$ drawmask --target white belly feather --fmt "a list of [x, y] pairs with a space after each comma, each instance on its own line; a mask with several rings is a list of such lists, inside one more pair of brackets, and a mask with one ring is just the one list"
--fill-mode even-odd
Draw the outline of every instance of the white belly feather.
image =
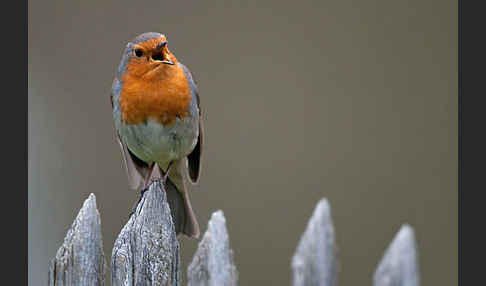
[[156, 162], [160, 167], [165, 166], [171, 161], [180, 159], [188, 155], [194, 148], [197, 143], [199, 131], [198, 117], [194, 116], [187, 116], [184, 120], [176, 119], [175, 123], [169, 126], [164, 126], [153, 119], [150, 119], [145, 123], [134, 125], [128, 125], [121, 123], [119, 127], [119, 131], [122, 141], [126, 144], [130, 151], [145, 162]]

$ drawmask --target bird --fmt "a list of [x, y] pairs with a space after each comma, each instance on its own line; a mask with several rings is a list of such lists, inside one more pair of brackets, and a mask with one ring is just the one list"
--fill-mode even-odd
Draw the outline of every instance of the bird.
[[110, 96], [117, 141], [120, 147], [130, 187], [141, 192], [139, 203], [143, 193], [153, 180], [161, 180], [164, 184], [177, 236], [182, 234], [190, 238], [198, 238], [200, 233], [198, 222], [190, 202], [187, 182], [197, 184], [200, 177], [203, 140], [203, 126], [199, 92], [191, 71], [178, 60], [168, 48], [168, 41], [166, 35], [156, 32], [147, 32], [137, 36], [127, 43], [113, 81]]

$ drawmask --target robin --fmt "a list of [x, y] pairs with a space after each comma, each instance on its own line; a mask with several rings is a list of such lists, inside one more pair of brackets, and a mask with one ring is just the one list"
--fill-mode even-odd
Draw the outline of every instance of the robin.
[[203, 132], [199, 93], [196, 84], [189, 69], [177, 60], [169, 50], [166, 36], [159, 33], [150, 32], [141, 34], [128, 43], [123, 53], [122, 58], [114, 79], [110, 96], [118, 141], [121, 148], [130, 186], [134, 189], [140, 189], [142, 194], [153, 180], [160, 180], [164, 183], [177, 235], [181, 233], [189, 237], [199, 238], [199, 227], [189, 199], [186, 182], [187, 178], [195, 185], [200, 177]]

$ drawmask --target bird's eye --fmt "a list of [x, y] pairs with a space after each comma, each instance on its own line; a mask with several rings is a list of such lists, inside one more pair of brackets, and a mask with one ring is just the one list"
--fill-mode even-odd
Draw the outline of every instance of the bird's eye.
[[143, 50], [139, 49], [136, 49], [135, 51], [135, 55], [138, 57], [142, 57], [143, 55]]

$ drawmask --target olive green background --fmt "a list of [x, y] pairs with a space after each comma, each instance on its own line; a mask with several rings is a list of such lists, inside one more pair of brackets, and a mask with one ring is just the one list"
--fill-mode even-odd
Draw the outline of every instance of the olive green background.
[[[339, 285], [370, 285], [373, 272], [384, 251], [402, 224], [407, 223], [414, 227], [418, 244], [422, 285], [456, 285], [458, 276], [457, 187], [457, 88], [457, 1], [424, 0], [402, 1], [391, 0], [353, 1], [29, 1], [29, 281], [31, 285], [46, 285], [49, 264], [83, 202], [93, 191], [101, 214], [105, 254], [109, 263], [113, 243], [139, 194], [129, 189], [120, 151], [115, 139], [109, 94], [113, 77], [126, 42], [142, 32], [155, 31], [167, 34], [170, 49], [195, 75], [201, 93], [206, 135], [201, 182], [190, 193], [203, 232], [212, 211], [222, 209], [227, 219], [230, 238], [240, 276], [240, 285], [291, 285], [290, 262], [297, 243], [318, 200], [327, 196], [331, 205], [340, 259]], [[183, 274], [199, 242], [183, 238], [182, 243]]]

